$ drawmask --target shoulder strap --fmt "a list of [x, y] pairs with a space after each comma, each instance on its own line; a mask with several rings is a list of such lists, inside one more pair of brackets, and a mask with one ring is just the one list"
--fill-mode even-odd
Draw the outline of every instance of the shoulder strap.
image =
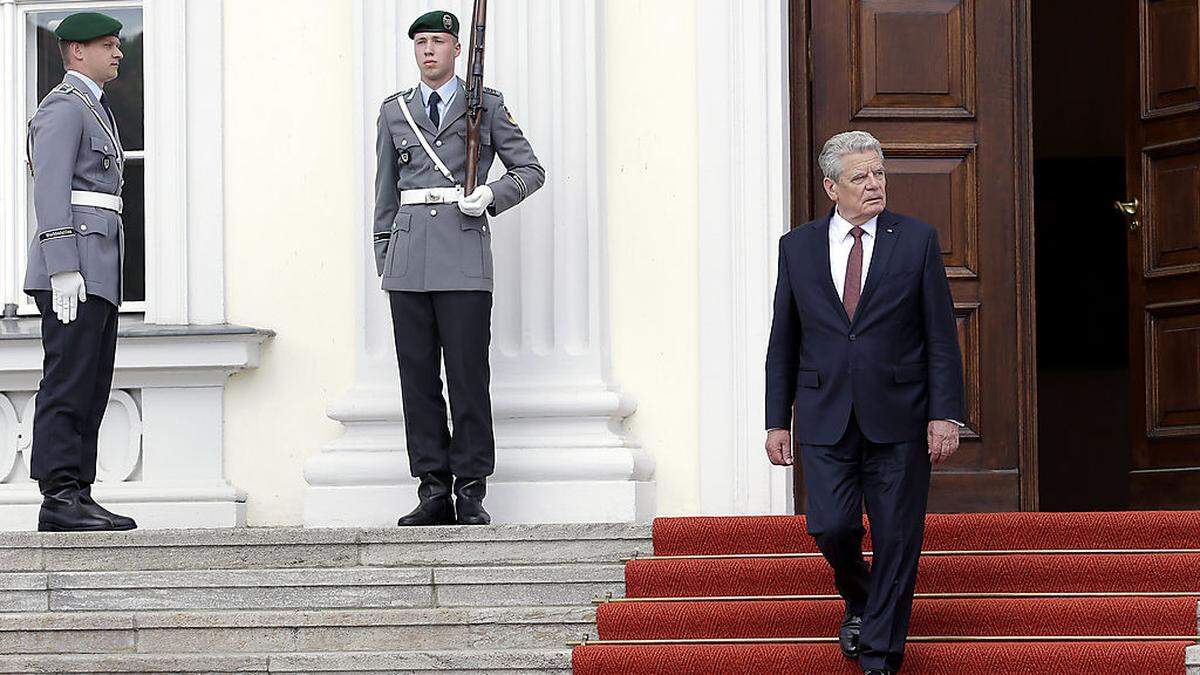
[[444, 177], [456, 186], [460, 185], [428, 142], [424, 135], [417, 126], [408, 108], [401, 99], [397, 98], [397, 103], [412, 131], [413, 131], [420, 143], [439, 171]]

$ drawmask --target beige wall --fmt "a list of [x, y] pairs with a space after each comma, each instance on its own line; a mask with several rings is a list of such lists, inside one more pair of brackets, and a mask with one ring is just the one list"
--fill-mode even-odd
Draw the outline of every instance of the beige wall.
[[656, 0], [612, 0], [605, 3], [604, 48], [601, 54], [606, 104], [604, 110], [610, 293], [614, 380], [638, 399], [638, 410], [629, 422], [632, 433], [655, 458], [659, 515], [693, 513], [699, 510], [698, 437], [698, 175], [698, 133], [695, 114], [670, 115], [670, 111], [694, 111], [697, 98], [695, 71], [695, 4]]
[[325, 416], [326, 403], [347, 391], [352, 381], [354, 313], [354, 256], [362, 235], [354, 219], [352, 3], [320, 0], [260, 0], [224, 3], [226, 263], [228, 321], [277, 331], [277, 336], [265, 346], [260, 368], [233, 377], [226, 392], [225, 471], [232, 484], [248, 492], [248, 522], [253, 525], [299, 524], [303, 513], [302, 460], [340, 432], [340, 426]]

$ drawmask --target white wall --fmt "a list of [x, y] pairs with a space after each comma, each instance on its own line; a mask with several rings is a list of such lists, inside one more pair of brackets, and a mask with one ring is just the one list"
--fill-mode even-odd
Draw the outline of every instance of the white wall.
[[659, 515], [694, 513], [700, 508], [698, 455], [699, 383], [698, 211], [700, 206], [697, 172], [699, 134], [695, 109], [697, 99], [695, 41], [696, 4], [655, 0], [608, 0], [606, 7], [602, 61], [605, 77], [605, 117], [606, 197], [610, 252], [610, 304], [614, 379], [638, 399], [638, 410], [628, 421], [634, 436], [655, 456]]
[[354, 219], [353, 120], [351, 3], [319, 0], [258, 0], [225, 2], [225, 244], [228, 321], [277, 331], [263, 351], [260, 369], [234, 376], [227, 389], [225, 434], [226, 477], [248, 494], [247, 520], [250, 525], [297, 524], [301, 521], [304, 482], [301, 475], [303, 460], [340, 432], [339, 425], [326, 417], [325, 403], [347, 389], [352, 381], [354, 257], [364, 232]]

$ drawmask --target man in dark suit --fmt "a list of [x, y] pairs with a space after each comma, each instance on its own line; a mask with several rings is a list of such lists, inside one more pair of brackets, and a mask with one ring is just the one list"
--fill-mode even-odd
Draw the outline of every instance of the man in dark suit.
[[[865, 674], [896, 673], [902, 661], [922, 539], [931, 465], [945, 461], [957, 448], [963, 410], [962, 366], [951, 297], [936, 229], [920, 220], [886, 211], [884, 159], [878, 141], [864, 131], [838, 133], [826, 143], [819, 158], [827, 194], [836, 206], [830, 213], [781, 237], [778, 278], [766, 367], [766, 449], [772, 464], [792, 464], [792, 408], [807, 494], [807, 528], [834, 572], [835, 584], [847, 605], [838, 639], [845, 656], [858, 657]], [[864, 500], [871, 527], [873, 554], [869, 569], [862, 553], [862, 511]]]

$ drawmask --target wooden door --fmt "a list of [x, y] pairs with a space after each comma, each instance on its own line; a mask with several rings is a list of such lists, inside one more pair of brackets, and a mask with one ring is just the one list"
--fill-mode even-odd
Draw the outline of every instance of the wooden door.
[[1132, 446], [1130, 488], [1132, 508], [1194, 508], [1200, 505], [1200, 0], [1139, 0], [1130, 4], [1127, 39], [1126, 144], [1128, 253], [1132, 390]]
[[[832, 134], [851, 129], [867, 130], [881, 140], [886, 157], [888, 209], [923, 219], [937, 227], [955, 303], [964, 366], [966, 394], [965, 428], [960, 451], [948, 464], [935, 470], [930, 503], [931, 511], [1000, 511], [1036, 507], [1033, 452], [1032, 269], [1027, 257], [1028, 170], [1018, 170], [1018, 157], [1026, 157], [1029, 142], [1027, 84], [1017, 50], [1024, 49], [1025, 3], [966, 0], [812, 0], [807, 4], [810, 53], [811, 145], [803, 175], [810, 178], [811, 214], [823, 215], [832, 207], [824, 194], [814, 156]], [[1022, 466], [1030, 470], [1022, 490]]]

